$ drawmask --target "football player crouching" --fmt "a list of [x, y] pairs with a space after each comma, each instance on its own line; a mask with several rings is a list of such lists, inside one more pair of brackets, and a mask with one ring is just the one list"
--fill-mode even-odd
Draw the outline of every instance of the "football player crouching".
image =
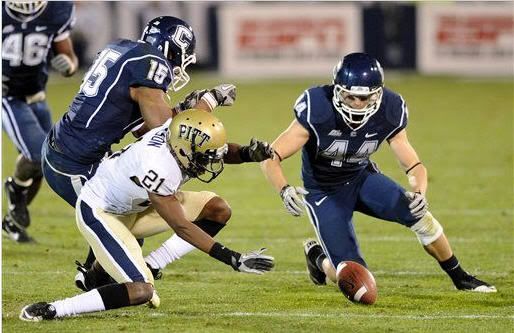
[[211, 113], [199, 110], [187, 110], [169, 120], [163, 125], [152, 130], [134, 143], [126, 147], [101, 163], [95, 175], [84, 185], [76, 205], [76, 219], [78, 228], [93, 250], [97, 259], [91, 270], [102, 269], [114, 279], [116, 283], [106, 285], [72, 297], [52, 302], [40, 302], [23, 307], [19, 318], [26, 321], [38, 321], [77, 315], [83, 313], [102, 311], [146, 303], [154, 307], [159, 306], [160, 300], [154, 287], [154, 278], [143, 257], [141, 248], [136, 239], [149, 237], [156, 234], [172, 230], [183, 240], [239, 272], [261, 274], [271, 270], [274, 265], [274, 258], [263, 253], [264, 249], [243, 253], [231, 250], [211, 238], [223, 227], [218, 223], [201, 217], [207, 203], [217, 196], [211, 192], [195, 192], [181, 191], [180, 187], [192, 177], [208, 182], [217, 177], [223, 170], [224, 163], [239, 163], [245, 159], [245, 154], [260, 154], [268, 158], [274, 154], [267, 143], [258, 141], [254, 146], [227, 145], [224, 125]]

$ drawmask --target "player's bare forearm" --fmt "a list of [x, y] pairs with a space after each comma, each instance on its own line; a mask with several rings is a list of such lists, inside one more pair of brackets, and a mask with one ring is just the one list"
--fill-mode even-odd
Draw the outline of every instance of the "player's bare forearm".
[[172, 115], [172, 110], [166, 102], [165, 99], [165, 93], [159, 89], [143, 87], [136, 87], [138, 88], [130, 87], [130, 95], [133, 101], [138, 103], [142, 116], [147, 127], [150, 129], [157, 127], [165, 123]]
[[240, 164], [244, 162], [241, 157], [241, 145], [236, 143], [228, 143], [228, 150], [223, 159], [225, 163], [230, 164]]
[[287, 180], [284, 175], [280, 164], [280, 160], [277, 158], [269, 159], [265, 161], [261, 162], [261, 168], [266, 178], [275, 190], [279, 193], [284, 186], [288, 184]]
[[154, 208], [159, 214], [177, 234], [181, 238], [202, 251], [208, 254], [215, 242], [212, 238], [201, 229], [190, 221], [186, 219], [181, 205], [175, 196], [160, 196], [149, 192], [149, 198]]
[[427, 190], [428, 183], [427, 170], [422, 164], [418, 164], [420, 165], [415, 166], [412, 170], [407, 173], [408, 180], [413, 192], [419, 192], [423, 194], [425, 194]]

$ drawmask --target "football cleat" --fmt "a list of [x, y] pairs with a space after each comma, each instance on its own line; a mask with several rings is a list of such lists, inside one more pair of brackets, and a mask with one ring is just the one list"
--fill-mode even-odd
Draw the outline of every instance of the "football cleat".
[[8, 211], [7, 215], [10, 216], [12, 222], [18, 226], [23, 228], [27, 228], [30, 224], [30, 216], [27, 207], [27, 201], [28, 187], [24, 187], [16, 184], [12, 177], [8, 177], [4, 183], [4, 188], [5, 188], [8, 206]]
[[19, 318], [24, 321], [35, 321], [50, 320], [56, 318], [56, 311], [55, 307], [51, 304], [44, 302], [40, 302], [25, 306], [21, 311]]
[[146, 263], [146, 264], [148, 268], [151, 272], [154, 279], [155, 280], [160, 280], [162, 277], [162, 271], [158, 268], [152, 268], [150, 264], [148, 263]]
[[304, 252], [306, 260], [309, 276], [312, 282], [317, 285], [326, 285], [326, 274], [321, 270], [319, 268], [316, 263], [320, 256], [325, 256], [321, 247], [316, 240], [312, 239], [308, 239], [303, 243], [304, 248]]
[[478, 279], [472, 275], [466, 274], [462, 279], [453, 281], [457, 289], [466, 291], [486, 293], [493, 293], [497, 292], [496, 287]]
[[24, 228], [18, 226], [12, 222], [10, 215], [6, 215], [2, 221], [2, 229], [6, 234], [8, 237], [14, 241], [21, 243], [27, 243], [35, 241], [28, 235], [28, 234]]
[[86, 292], [99, 287], [110, 284], [115, 283], [115, 281], [105, 272], [99, 272], [93, 269], [88, 269], [82, 264], [78, 261], [74, 261], [77, 266], [77, 270], [78, 272], [75, 277], [75, 283], [76, 287]]

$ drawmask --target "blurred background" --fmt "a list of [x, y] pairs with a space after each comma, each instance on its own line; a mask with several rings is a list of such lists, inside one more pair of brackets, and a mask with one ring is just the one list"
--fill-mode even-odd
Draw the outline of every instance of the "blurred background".
[[425, 74], [492, 75], [512, 76], [514, 71], [513, 47], [514, 31], [513, 2], [375, 2], [371, 1], [351, 2], [283, 2], [211, 1], [178, 2], [126, 1], [100, 2], [77, 1], [77, 22], [73, 38], [80, 55], [82, 66], [89, 66], [96, 53], [104, 47], [107, 42], [117, 38], [138, 39], [146, 22], [159, 15], [177, 16], [187, 21], [192, 26], [197, 38], [197, 52], [198, 64], [195, 69], [207, 69], [233, 77], [262, 76], [269, 77], [314, 76], [328, 74], [340, 56], [353, 51], [364, 51], [378, 58], [386, 69], [415, 70]]

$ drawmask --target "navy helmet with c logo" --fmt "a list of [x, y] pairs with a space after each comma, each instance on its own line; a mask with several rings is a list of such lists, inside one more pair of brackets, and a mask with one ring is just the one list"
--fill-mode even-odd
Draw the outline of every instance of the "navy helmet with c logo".
[[194, 33], [190, 25], [186, 22], [178, 18], [169, 16], [161, 16], [153, 19], [147, 24], [141, 37], [141, 40], [156, 47], [163, 53], [173, 69], [173, 77], [171, 85], [174, 91], [178, 91], [188, 83], [190, 78], [186, 71], [186, 67], [192, 63], [196, 63], [195, 47], [196, 41]]

